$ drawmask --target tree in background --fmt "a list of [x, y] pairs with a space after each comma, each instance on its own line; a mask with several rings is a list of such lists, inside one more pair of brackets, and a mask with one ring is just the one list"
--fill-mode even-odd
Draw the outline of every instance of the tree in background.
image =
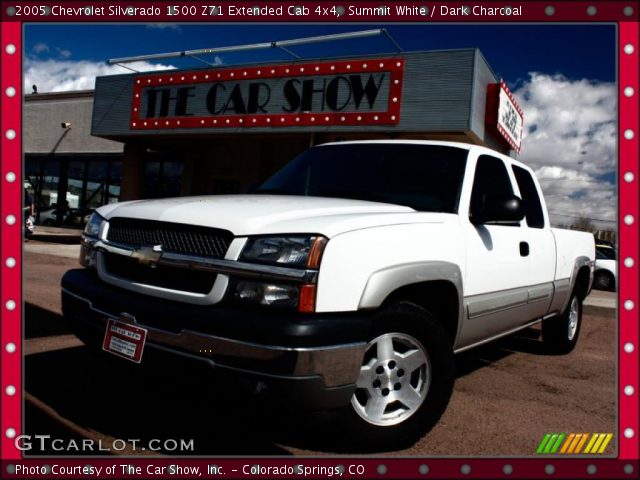
[[574, 230], [578, 230], [588, 232], [594, 232], [597, 230], [589, 218], [585, 217], [579, 217], [571, 224], [570, 228]]

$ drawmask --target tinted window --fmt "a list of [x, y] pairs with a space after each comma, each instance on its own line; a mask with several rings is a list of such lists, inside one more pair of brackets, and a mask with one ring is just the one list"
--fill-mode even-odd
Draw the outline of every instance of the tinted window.
[[512, 167], [522, 198], [523, 205], [528, 226], [534, 228], [544, 228], [544, 216], [539, 196], [533, 179], [528, 171], [520, 167], [513, 165]]
[[163, 198], [176, 196], [180, 195], [184, 166], [183, 161], [176, 161], [160, 159], [151, 159], [146, 162], [145, 167], [143, 193], [144, 198]]
[[456, 213], [466, 164], [467, 150], [453, 147], [412, 144], [377, 143], [373, 144], [344, 144], [317, 147], [306, 151], [278, 172], [257, 189], [255, 193], [314, 196], [358, 199], [409, 206], [417, 210]]
[[470, 217], [473, 218], [475, 212], [476, 216], [482, 209], [486, 195], [499, 195], [506, 196], [513, 195], [513, 190], [509, 176], [503, 161], [494, 157], [483, 155], [478, 158], [475, 174], [471, 197], [470, 208]]

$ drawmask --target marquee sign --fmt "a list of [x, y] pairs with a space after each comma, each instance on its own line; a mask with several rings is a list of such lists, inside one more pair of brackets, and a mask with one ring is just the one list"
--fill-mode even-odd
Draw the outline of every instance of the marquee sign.
[[135, 76], [132, 104], [130, 129], [135, 130], [211, 128], [373, 125], [394, 125], [399, 122], [404, 64], [404, 59], [385, 58], [344, 61], [303, 63], [280, 65], [225, 68], [190, 71], [171, 71]]
[[503, 80], [498, 84], [489, 84], [488, 88], [486, 110], [487, 108], [486, 121], [487, 125], [497, 130], [511, 146], [515, 150], [519, 153], [521, 148], [522, 135], [523, 129], [523, 112]]

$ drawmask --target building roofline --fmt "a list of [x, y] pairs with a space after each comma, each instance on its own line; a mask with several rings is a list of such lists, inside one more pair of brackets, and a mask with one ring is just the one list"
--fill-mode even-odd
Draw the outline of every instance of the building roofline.
[[478, 47], [467, 47], [461, 48], [426, 50], [394, 51], [369, 53], [368, 54], [346, 55], [342, 55], [331, 57], [306, 57], [277, 60], [259, 60], [248, 62], [233, 63], [207, 66], [194, 65], [190, 67], [162, 70], [150, 70], [131, 73], [121, 73], [101, 75], [95, 78], [116, 77], [131, 77], [137, 75], [144, 75], [161, 74], [169, 72], [193, 71], [219, 69], [223, 69], [247, 67], [269, 65], [279, 65], [301, 63], [353, 60], [363, 59], [392, 58], [415, 55], [445, 53], [466, 52], [474, 55]]
[[79, 90], [75, 91], [53, 92], [37, 93], [25, 94], [24, 98], [26, 102], [56, 100], [65, 99], [88, 98], [94, 96], [94, 90]]
[[476, 52], [476, 54], [485, 64], [488, 68], [491, 73], [498, 81], [502, 79], [502, 77], [498, 76], [492, 66], [479, 48], [475, 48]]

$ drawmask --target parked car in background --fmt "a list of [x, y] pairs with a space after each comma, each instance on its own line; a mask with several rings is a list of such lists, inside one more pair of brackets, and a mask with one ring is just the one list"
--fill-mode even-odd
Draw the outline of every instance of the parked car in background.
[[[58, 215], [56, 203], [42, 209], [38, 213], [38, 224], [46, 226], [53, 226], [57, 224], [57, 219]], [[68, 217], [68, 212], [64, 214], [61, 224], [65, 222]]]
[[58, 214], [56, 204], [52, 204], [51, 206], [45, 207], [38, 212], [39, 218], [38, 225], [51, 226], [60, 225], [67, 226], [84, 227], [93, 211], [93, 209], [68, 208], [64, 213], [62, 220], [58, 224], [57, 220]]
[[601, 246], [615, 249], [615, 245], [613, 242], [595, 237], [595, 234], [594, 236], [596, 246]]
[[616, 290], [617, 280], [617, 269], [616, 252], [615, 248], [607, 244], [596, 244], [596, 257], [594, 277], [594, 288], [599, 290], [614, 291]]
[[65, 224], [76, 227], [84, 227], [93, 212], [93, 209], [87, 208], [73, 208], [69, 210], [67, 218], [65, 220]]

